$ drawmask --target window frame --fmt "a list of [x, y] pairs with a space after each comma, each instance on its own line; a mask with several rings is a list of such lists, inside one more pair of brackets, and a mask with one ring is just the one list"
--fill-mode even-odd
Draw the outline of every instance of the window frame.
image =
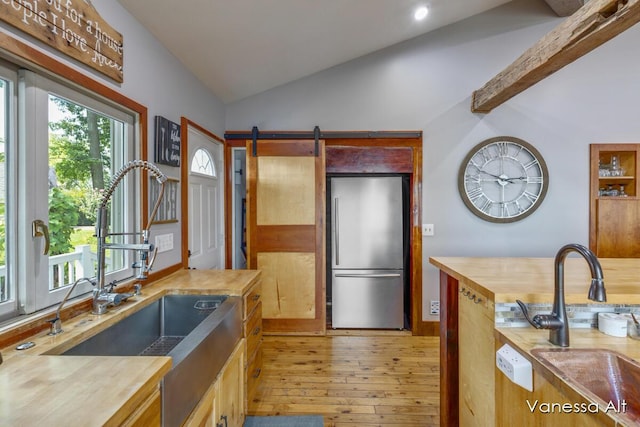
[[[30, 313], [48, 307], [61, 301], [70, 284], [66, 284], [55, 289], [49, 289], [49, 256], [38, 253], [41, 244], [33, 239], [29, 232], [32, 219], [41, 219], [49, 223], [48, 189], [45, 171], [49, 170], [49, 97], [52, 95], [96, 112], [103, 116], [109, 117], [123, 124], [124, 138], [120, 138], [121, 146], [115, 145], [112, 149], [112, 175], [126, 163], [136, 157], [134, 128], [135, 120], [131, 113], [115, 107], [84, 93], [36, 73], [22, 69], [19, 73], [18, 103], [19, 107], [18, 134], [19, 145], [18, 160], [18, 182], [20, 194], [31, 194], [35, 197], [21, 198], [18, 203], [19, 221], [26, 221], [18, 227], [18, 295], [21, 312]], [[124, 228], [111, 230], [117, 232], [127, 232], [140, 231], [136, 219], [140, 217], [135, 195], [139, 193], [139, 185], [132, 180], [123, 180], [115, 194], [122, 194], [121, 189], [126, 188], [126, 196], [121, 200], [115, 196], [111, 202], [124, 205], [110, 210], [112, 222]], [[116, 256], [123, 255], [122, 268], [114, 272], [106, 273], [107, 282], [123, 280], [133, 276], [130, 266], [133, 253], [129, 251], [117, 251]], [[93, 286], [86, 282], [78, 285], [70, 297], [81, 295], [91, 291]], [[135, 212], [133, 216], [124, 214], [124, 212]], [[88, 278], [96, 277], [94, 272]], [[113, 144], [119, 143], [117, 138]]]
[[[17, 204], [12, 203], [9, 207], [8, 200], [18, 194], [15, 179], [17, 168], [16, 161], [8, 161], [13, 158], [17, 147], [16, 134], [17, 112], [17, 103], [16, 88], [18, 81], [18, 67], [0, 60], [0, 78], [7, 83], [5, 110], [5, 172], [5, 215], [6, 221], [5, 230], [17, 230]], [[0, 319], [16, 314], [18, 310], [18, 299], [16, 257], [16, 251], [8, 248], [17, 248], [17, 233], [5, 232], [5, 255], [6, 283], [8, 283], [9, 297], [6, 301], [0, 301]]]
[[[112, 87], [93, 78], [94, 74], [89, 70], [75, 68], [62, 62], [57, 58], [22, 41], [7, 33], [0, 32], [0, 60], [6, 61], [16, 66], [30, 69], [58, 82], [88, 94], [122, 109], [128, 110], [134, 117], [135, 158], [148, 160], [148, 112], [147, 107], [122, 94]], [[138, 197], [141, 214], [140, 221], [149, 215], [147, 174], [143, 173], [139, 183], [140, 197]], [[7, 315], [0, 312], [0, 321], [8, 319]], [[12, 313], [11, 318], [19, 314], [21, 307], [17, 307], [18, 312]], [[16, 213], [16, 221], [19, 220]]]

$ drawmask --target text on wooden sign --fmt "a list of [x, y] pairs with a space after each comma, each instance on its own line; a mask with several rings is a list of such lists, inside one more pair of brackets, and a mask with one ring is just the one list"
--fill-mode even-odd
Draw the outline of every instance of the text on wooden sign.
[[48, 45], [119, 82], [123, 82], [123, 39], [121, 34], [117, 32], [101, 18], [88, 0], [0, 0], [0, 19], [16, 28], [25, 32]]

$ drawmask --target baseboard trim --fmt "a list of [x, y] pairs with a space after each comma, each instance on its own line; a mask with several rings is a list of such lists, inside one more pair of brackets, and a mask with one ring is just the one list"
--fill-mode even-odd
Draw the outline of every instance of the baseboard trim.
[[412, 335], [421, 336], [440, 336], [440, 322], [434, 321], [422, 321], [418, 323], [417, 328]]

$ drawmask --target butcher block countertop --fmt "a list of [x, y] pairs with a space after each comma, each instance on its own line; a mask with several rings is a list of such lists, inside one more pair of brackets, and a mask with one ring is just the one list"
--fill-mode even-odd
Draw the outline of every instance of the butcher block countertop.
[[0, 426], [46, 426], [83, 425], [87, 426], [120, 425], [158, 384], [164, 375], [169, 371], [171, 364], [171, 357], [128, 357], [48, 356], [20, 356], [4, 362], [0, 369]]
[[[514, 303], [517, 298], [527, 303], [549, 303], [553, 301], [554, 283], [554, 258], [524, 258], [432, 257], [429, 262], [459, 281], [481, 287], [486, 296], [496, 303]], [[640, 304], [640, 259], [600, 258], [600, 262], [602, 267], [607, 295], [607, 304]], [[564, 262], [564, 278], [566, 302], [572, 304], [594, 303], [587, 298], [591, 277], [588, 265], [583, 258], [570, 256]]]
[[[430, 259], [430, 263], [457, 280], [462, 287], [466, 284], [471, 285], [496, 303], [514, 303], [517, 298], [527, 303], [549, 303], [553, 302], [554, 284], [554, 258], [511, 258], [435, 257]], [[504, 327], [495, 329], [494, 333], [498, 343], [508, 343], [532, 362], [533, 368], [555, 387], [567, 396], [569, 401], [589, 401], [590, 399], [567, 381], [543, 365], [531, 351], [535, 348], [559, 348], [548, 341], [550, 331], [536, 329], [532, 327]], [[624, 259], [600, 258], [600, 262], [602, 267], [607, 295], [607, 304], [640, 304], [640, 259]], [[640, 362], [640, 342], [627, 337], [614, 337], [606, 335], [595, 329], [570, 328], [570, 349], [612, 349]], [[571, 257], [566, 259], [564, 265], [565, 298], [567, 304], [599, 304], [587, 299], [587, 295], [591, 279], [589, 267], [583, 257]], [[626, 425], [616, 414], [606, 414], [614, 422], [621, 422]]]
[[[108, 310], [105, 315], [82, 314], [62, 322], [63, 333], [56, 336], [48, 336], [46, 330], [23, 340], [35, 342], [34, 348], [18, 351], [15, 344], [0, 350], [4, 361], [0, 368], [0, 425], [119, 425], [141, 400], [154, 389], [171, 367], [171, 357], [131, 357], [57, 356], [68, 349], [166, 294], [194, 293], [241, 296], [259, 280], [260, 272], [251, 270], [181, 270], [142, 288], [142, 294]], [[16, 333], [29, 319], [0, 329], [0, 335]], [[37, 316], [35, 321], [44, 322], [53, 315]]]

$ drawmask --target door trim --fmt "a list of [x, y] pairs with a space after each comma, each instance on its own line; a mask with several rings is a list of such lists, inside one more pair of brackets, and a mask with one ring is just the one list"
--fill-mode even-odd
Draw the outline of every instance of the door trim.
[[[337, 164], [341, 162], [340, 170], [349, 173], [357, 173], [364, 172], [363, 167], [376, 168], [375, 170], [365, 170], [369, 173], [409, 173], [411, 177], [410, 203], [411, 207], [410, 223], [411, 255], [410, 271], [411, 295], [411, 327], [413, 335], [431, 335], [437, 332], [437, 322], [422, 321], [422, 239], [421, 230], [422, 208], [422, 168], [423, 150], [422, 131], [417, 131], [409, 135], [399, 135], [393, 132], [376, 132], [372, 133], [354, 132], [323, 132], [326, 150], [326, 166], [327, 172], [336, 170]], [[251, 131], [226, 131], [226, 143], [225, 158], [228, 163], [231, 159], [233, 147], [246, 147], [246, 139], [237, 139], [236, 134], [251, 134]], [[231, 203], [227, 199], [226, 204], [227, 240], [231, 236], [231, 217], [233, 213]], [[354, 154], [365, 156], [366, 162], [359, 164], [362, 158], [357, 160], [352, 156], [340, 156], [340, 152], [345, 153], [350, 150]], [[227, 268], [231, 268], [230, 263], [232, 241], [227, 241]], [[228, 190], [233, 183], [232, 178], [227, 170], [226, 186]], [[308, 139], [313, 139], [310, 133]], [[344, 159], [338, 162], [338, 158]]]
[[[181, 235], [182, 240], [181, 249], [181, 261], [180, 265], [185, 269], [189, 269], [189, 241], [188, 237], [189, 230], [188, 181], [190, 166], [188, 150], [188, 128], [191, 127], [222, 144], [223, 154], [223, 173], [218, 173], [218, 180], [224, 178], [223, 188], [226, 190], [222, 201], [225, 205], [223, 211], [225, 216], [224, 220], [225, 234], [225, 245], [230, 243], [226, 235], [229, 230], [227, 220], [227, 184], [228, 178], [227, 169], [227, 145], [224, 140], [205, 128], [183, 116], [181, 119], [181, 142], [180, 159], [181, 163], [180, 167], [181, 183], [180, 187], [181, 199]], [[229, 261], [227, 248], [225, 247], [225, 266]]]

